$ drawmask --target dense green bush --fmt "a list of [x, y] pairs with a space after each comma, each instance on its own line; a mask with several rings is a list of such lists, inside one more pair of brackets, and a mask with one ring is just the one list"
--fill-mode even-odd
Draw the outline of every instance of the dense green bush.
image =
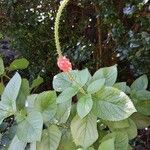
[[[55, 149], [66, 150], [86, 149], [91, 150], [125, 150], [132, 149], [129, 144], [129, 140], [134, 139], [137, 135], [137, 129], [145, 128], [150, 125], [150, 117], [146, 117], [150, 115], [150, 92], [146, 90], [148, 85], [148, 80], [146, 75], [143, 75], [132, 83], [131, 87], [127, 86], [125, 82], [121, 82], [115, 83], [117, 78], [117, 69], [116, 65], [110, 67], [102, 68], [95, 72], [93, 77], [87, 69], [81, 70], [73, 70], [67, 73], [63, 72], [56, 75], [53, 79], [53, 87], [55, 91], [45, 91], [38, 94], [33, 92], [33, 89], [40, 85], [40, 80], [34, 80], [30, 86], [27, 79], [22, 79], [19, 73], [15, 73], [6, 86], [3, 85], [3, 79], [7, 77], [9, 79], [7, 75], [7, 70], [12, 71], [20, 69], [25, 69], [29, 63], [24, 59], [15, 60], [10, 66], [4, 69], [3, 60], [0, 58], [0, 68], [1, 82], [0, 89], [3, 89], [2, 92], [0, 104], [0, 129], [5, 126], [7, 118], [11, 118], [12, 122], [11, 127], [7, 128], [9, 139], [3, 146], [3, 148], [11, 150], [19, 149], [20, 150], [28, 149], [37, 150], [57, 150]], [[1, 140], [2, 141], [6, 138], [2, 131]], [[61, 93], [57, 96], [56, 92]]]

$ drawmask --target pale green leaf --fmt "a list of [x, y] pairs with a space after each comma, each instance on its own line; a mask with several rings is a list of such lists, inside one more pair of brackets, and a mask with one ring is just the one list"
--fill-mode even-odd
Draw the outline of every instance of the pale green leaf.
[[126, 93], [126, 82], [119, 82], [117, 83], [116, 83], [112, 86]]
[[147, 127], [150, 126], [150, 117], [143, 115], [139, 113], [134, 113], [131, 117], [131, 118], [135, 123], [138, 128], [138, 129], [142, 129]]
[[27, 79], [22, 79], [22, 81], [20, 89], [18, 96], [16, 100], [17, 105], [17, 109], [19, 109], [19, 110], [25, 107], [25, 102], [27, 98], [27, 96], [28, 96], [30, 92], [29, 87], [29, 83]]
[[148, 85], [148, 79], [146, 75], [144, 75], [142, 76], [137, 79], [132, 83], [131, 88], [133, 90], [143, 90], [147, 89]]
[[102, 118], [103, 120], [114, 121], [118, 121], [123, 120], [127, 118], [136, 111], [136, 110], [133, 104], [128, 96], [123, 92], [115, 88], [111, 87], [104, 87], [100, 92], [95, 95], [94, 100], [94, 107], [93, 111], [97, 113], [98, 117]]
[[68, 119], [70, 115], [71, 109], [71, 101], [66, 101], [68, 102], [61, 103], [57, 105], [57, 111], [55, 117], [56, 120], [60, 123], [66, 123], [66, 122]]
[[24, 119], [18, 122], [17, 132], [17, 136], [19, 140], [30, 143], [31, 142], [40, 141], [41, 139], [42, 130], [43, 126], [43, 119], [41, 113], [36, 111], [29, 111], [26, 116], [22, 116], [23, 118]]
[[39, 76], [34, 80], [33, 81], [31, 86], [31, 90], [38, 87], [40, 85], [44, 82], [43, 78]]
[[103, 87], [105, 83], [105, 79], [101, 79], [93, 81], [88, 87], [87, 90], [88, 93], [93, 94], [97, 92]]
[[83, 148], [87, 148], [93, 144], [97, 139], [98, 138], [97, 123], [97, 117], [92, 114], [88, 114], [85, 118], [81, 119], [79, 116], [75, 116], [71, 123], [71, 130], [72, 136], [74, 141], [77, 146], [79, 145], [83, 147]]
[[19, 74], [17, 72], [11, 79], [6, 86], [3, 93], [1, 97], [1, 102], [6, 105], [14, 112], [16, 111], [16, 100], [18, 96], [21, 85], [21, 78]]
[[93, 101], [91, 95], [89, 94], [85, 94], [87, 95], [83, 95], [78, 101], [77, 106], [77, 112], [80, 117], [83, 118], [91, 111], [93, 105]]
[[98, 149], [99, 150], [115, 150], [115, 146], [114, 142], [115, 142], [114, 138], [111, 138], [101, 143]]
[[39, 94], [34, 94], [27, 96], [27, 98], [25, 103], [26, 107], [33, 108], [34, 108], [34, 103], [38, 95]]
[[61, 132], [57, 126], [56, 125], [52, 125], [47, 129], [43, 130], [43, 132], [41, 142], [38, 142], [37, 145], [37, 150], [57, 150], [58, 147], [60, 142], [62, 133]]
[[57, 103], [63, 103], [71, 100], [73, 96], [75, 96], [77, 94], [78, 90], [76, 87], [69, 87], [63, 91], [57, 98]]
[[0, 82], [0, 95], [2, 95], [2, 93], [3, 93], [5, 88], [4, 83]]
[[117, 68], [115, 64], [114, 66], [102, 68], [95, 72], [95, 74], [93, 76], [93, 80], [96, 80], [105, 78], [106, 79], [105, 84], [105, 85], [110, 86], [111, 86], [116, 82], [117, 76]]
[[35, 109], [40, 112], [41, 112], [41, 113], [43, 117], [44, 122], [48, 122], [49, 121], [53, 118], [55, 114], [57, 109], [56, 100], [57, 96], [55, 91], [46, 91], [41, 93], [36, 97], [35, 104]]
[[75, 143], [73, 141], [70, 130], [68, 129], [64, 129], [62, 133], [62, 135], [61, 140], [59, 145], [58, 150], [77, 150]]
[[56, 91], [61, 92], [65, 90], [73, 85], [79, 87], [77, 86], [83, 87], [88, 81], [91, 77], [90, 73], [89, 73], [88, 69], [85, 69], [80, 71], [76, 70], [71, 71], [68, 73], [60, 73], [54, 76], [53, 81], [53, 87]]
[[17, 59], [12, 62], [9, 67], [10, 70], [12, 71], [20, 69], [26, 69], [28, 67], [29, 63], [29, 61], [27, 59], [23, 58], [19, 59]]
[[5, 70], [4, 67], [3, 59], [0, 57], [0, 76], [3, 75]]
[[113, 132], [108, 134], [104, 137], [103, 138], [101, 142], [102, 142], [106, 141], [110, 139], [114, 139], [115, 141], [115, 150], [127, 150], [128, 148], [128, 141], [129, 141], [127, 133], [123, 131], [115, 131], [117, 132]]
[[8, 150], [25, 150], [25, 148], [27, 144], [26, 142], [23, 142], [19, 140], [17, 136], [14, 136], [14, 137], [10, 145], [9, 146]]
[[109, 129], [113, 130], [114, 129], [119, 129], [129, 127], [129, 123], [128, 119], [124, 119], [126, 120], [116, 121], [104, 121], [105, 124], [108, 125]]

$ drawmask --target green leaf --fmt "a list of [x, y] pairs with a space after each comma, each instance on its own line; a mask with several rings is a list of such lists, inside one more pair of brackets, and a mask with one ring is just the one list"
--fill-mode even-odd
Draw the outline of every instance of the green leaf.
[[126, 132], [122, 131], [115, 131], [117, 132], [113, 132], [108, 134], [103, 138], [101, 142], [107, 141], [107, 140], [111, 139], [115, 139], [115, 150], [127, 150], [128, 148], [128, 136]]
[[12, 115], [13, 115], [13, 113], [10, 109], [10, 107], [4, 104], [0, 101], [0, 125], [2, 123], [4, 119]]
[[143, 115], [139, 113], [134, 113], [131, 117], [131, 118], [135, 123], [138, 129], [142, 129], [147, 127], [150, 126], [150, 117]]
[[114, 66], [102, 68], [95, 72], [95, 74], [93, 76], [93, 80], [96, 80], [105, 78], [106, 79], [105, 84], [107, 86], [111, 86], [116, 82], [117, 76], [117, 68], [115, 64]]
[[56, 120], [60, 123], [66, 123], [66, 122], [68, 119], [70, 115], [71, 109], [71, 101], [66, 101], [68, 102], [61, 103], [57, 105], [57, 111], [55, 117]]
[[69, 129], [65, 129], [64, 131], [63, 129], [62, 136], [58, 149], [59, 150], [76, 150], [77, 149], [75, 143], [73, 141], [70, 130]]
[[19, 93], [16, 101], [17, 105], [17, 109], [19, 109], [19, 110], [25, 107], [25, 102], [27, 98], [27, 96], [28, 96], [30, 92], [29, 87], [29, 83], [27, 79], [23, 79], [21, 85]]
[[71, 82], [73, 82], [73, 85], [77, 86], [80, 85], [82, 87], [88, 82], [91, 77], [90, 73], [89, 73], [88, 69], [84, 69], [80, 71], [77, 70], [72, 73], [72, 77], [76, 80]]
[[143, 90], [147, 89], [148, 85], [148, 79], [146, 75], [144, 75], [142, 76], [137, 79], [132, 83], [131, 88], [133, 90]]
[[144, 115], [145, 115], [149, 116], [150, 114], [150, 100], [145, 100], [141, 101], [135, 104], [135, 106], [138, 112]]
[[77, 94], [78, 90], [78, 88], [74, 87], [69, 87], [63, 91], [57, 98], [57, 103], [63, 103], [71, 100], [73, 96], [75, 96]]
[[14, 136], [14, 137], [10, 145], [9, 146], [8, 150], [18, 150], [16, 149], [20, 150], [24, 150], [27, 144], [26, 142], [23, 142], [19, 140], [17, 136]]
[[1, 81], [0, 84], [0, 94], [1, 96], [4, 91], [5, 87], [3, 83]]
[[20, 119], [19, 121], [17, 120], [18, 121], [17, 134], [18, 139], [21, 141], [29, 143], [37, 141], [40, 141], [41, 139], [42, 130], [43, 126], [43, 121], [41, 113], [36, 111], [29, 111], [26, 116], [22, 116], [22, 120]]
[[115, 142], [114, 138], [111, 138], [101, 143], [98, 149], [99, 150], [115, 150], [115, 146], [114, 142]]
[[4, 67], [3, 59], [0, 57], [0, 76], [3, 75], [5, 70]]
[[77, 106], [77, 112], [80, 117], [83, 118], [88, 114], [89, 114], [89, 113], [91, 110], [93, 105], [93, 101], [91, 95], [89, 94], [85, 94], [87, 95], [83, 95], [78, 101]]
[[54, 76], [53, 81], [53, 87], [55, 91], [60, 92], [61, 92], [67, 89], [67, 88], [72, 86], [72, 82], [68, 75], [66, 75], [68, 74], [63, 72], [61, 73], [60, 73]]
[[19, 74], [17, 72], [11, 79], [6, 86], [6, 88], [5, 88], [3, 93], [1, 97], [1, 102], [5, 105], [10, 108], [12, 112], [16, 112], [16, 100], [18, 96], [21, 85], [21, 78]]
[[79, 145], [83, 147], [84, 148], [86, 148], [90, 146], [96, 141], [98, 137], [97, 124], [97, 117], [92, 114], [88, 114], [85, 118], [81, 119], [79, 116], [75, 116], [71, 123], [71, 131], [73, 138], [74, 141], [77, 146]]
[[40, 85], [44, 82], [43, 78], [39, 76], [34, 80], [33, 81], [31, 86], [31, 90], [38, 87]]
[[98, 93], [92, 98], [95, 100], [94, 103], [94, 107], [93, 111], [96, 112], [97, 115], [104, 120], [111, 121], [118, 121], [123, 120], [127, 118], [136, 111], [136, 110], [133, 104], [128, 96], [123, 92], [115, 88], [111, 87], [105, 87]]
[[56, 100], [57, 96], [55, 91], [45, 91], [47, 92], [43, 92], [39, 94], [36, 98], [35, 103], [35, 107], [37, 111], [41, 112], [41, 113], [43, 117], [44, 122], [48, 122], [49, 121], [53, 118], [55, 114], [57, 109]]
[[28, 67], [29, 63], [29, 61], [27, 59], [23, 58], [19, 59], [17, 59], [12, 62], [9, 67], [10, 70], [12, 71], [20, 69], [26, 69]]
[[85, 70], [77, 71], [79, 70], [74, 70], [70, 72], [69, 73], [69, 74], [62, 72], [64, 73], [60, 73], [54, 76], [53, 81], [53, 87], [55, 91], [61, 92], [65, 90], [73, 85], [78, 87], [80, 85], [82, 87], [87, 83], [91, 76], [88, 70], [89, 69], [83, 69]]
[[59, 129], [56, 125], [52, 125], [47, 129], [43, 130], [43, 132], [41, 142], [38, 142], [37, 145], [37, 150], [57, 150], [58, 147], [61, 139], [61, 135], [62, 135], [60, 130]]
[[126, 120], [116, 121], [104, 121], [105, 124], [108, 125], [109, 129], [111, 130], [115, 129], [119, 129], [129, 127], [129, 123], [128, 119], [124, 119]]
[[140, 90], [138, 91], [133, 91], [131, 92], [131, 96], [134, 100], [136, 102], [140, 102], [146, 100], [150, 100], [150, 91], [144, 90]]
[[130, 140], [135, 138], [137, 135], [137, 127], [133, 120], [129, 119], [128, 118], [129, 123], [129, 127], [128, 127], [123, 130], [126, 131], [128, 135], [128, 137]]
[[93, 94], [97, 92], [103, 87], [105, 83], [105, 79], [101, 79], [93, 81], [88, 87], [87, 90], [88, 93]]
[[119, 83], [115, 83], [113, 87], [114, 87], [126, 93], [126, 82], [117, 82]]
[[34, 94], [27, 96], [27, 98], [25, 104], [26, 106], [30, 108], [34, 108], [35, 105], [34, 104], [35, 101], [38, 95], [39, 94]]

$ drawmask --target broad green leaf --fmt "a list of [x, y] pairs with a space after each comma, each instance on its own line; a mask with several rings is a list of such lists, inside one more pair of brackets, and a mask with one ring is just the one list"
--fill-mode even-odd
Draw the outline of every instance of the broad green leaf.
[[115, 143], [114, 145], [115, 139], [113, 138], [111, 138], [101, 143], [98, 149], [99, 150], [115, 150]]
[[5, 70], [4, 67], [3, 59], [0, 57], [0, 76], [3, 75]]
[[71, 131], [73, 139], [76, 145], [79, 146], [79, 145], [83, 147], [83, 148], [87, 148], [93, 144], [97, 139], [98, 138], [97, 123], [97, 117], [92, 114], [88, 114], [85, 118], [81, 119], [78, 115], [74, 117], [74, 118], [71, 123]]
[[0, 94], [1, 96], [4, 91], [5, 87], [3, 83], [1, 81], [0, 84]]
[[66, 74], [68, 73], [63, 72], [61, 73], [60, 73], [54, 76], [53, 81], [53, 87], [55, 91], [60, 92], [61, 92], [67, 89], [67, 88], [72, 86], [72, 82], [68, 75]]
[[127, 150], [128, 148], [128, 139], [129, 141], [127, 133], [123, 131], [115, 131], [117, 132], [113, 132], [108, 134], [103, 138], [101, 142], [102, 142], [106, 141], [110, 139], [114, 139], [115, 141], [115, 150]]
[[58, 147], [60, 142], [62, 133], [61, 132], [57, 126], [56, 125], [52, 125], [47, 129], [43, 130], [43, 132], [41, 142], [38, 142], [37, 145], [37, 150], [57, 150]]
[[117, 76], [117, 67], [115, 64], [114, 66], [102, 68], [95, 72], [95, 74], [93, 76], [93, 80], [96, 80], [105, 78], [106, 79], [105, 84], [107, 86], [111, 86], [116, 82]]
[[3, 101], [0, 101], [0, 125], [4, 119], [12, 115], [13, 115], [13, 113], [9, 106], [6, 105], [1, 102]]
[[29, 63], [29, 61], [27, 59], [23, 58], [19, 59], [17, 59], [12, 62], [9, 67], [10, 70], [12, 71], [20, 69], [26, 69], [28, 67]]
[[137, 127], [133, 120], [129, 119], [128, 118], [129, 122], [129, 127], [125, 128], [124, 131], [126, 131], [128, 135], [129, 140], [130, 139], [134, 139], [137, 135]]
[[17, 109], [19, 109], [19, 110], [25, 107], [25, 102], [27, 98], [27, 96], [28, 96], [30, 92], [29, 87], [29, 83], [27, 79], [22, 79], [22, 81], [20, 89], [18, 96], [16, 100], [17, 105]]
[[133, 90], [143, 90], [147, 89], [148, 85], [148, 79], [146, 75], [144, 75], [142, 76], [137, 79], [132, 83], [131, 88]]
[[138, 112], [144, 115], [145, 115], [149, 116], [150, 114], [150, 100], [145, 100], [141, 101], [135, 104], [135, 106]]
[[77, 150], [75, 143], [73, 141], [70, 130], [68, 129], [66, 129], [62, 131], [62, 135], [61, 140], [59, 145], [58, 150]]
[[26, 102], [25, 103], [26, 107], [33, 108], [34, 108], [35, 105], [34, 104], [36, 99], [38, 95], [39, 94], [34, 94], [27, 96]]
[[113, 130], [114, 129], [119, 129], [129, 127], [129, 123], [128, 119], [124, 119], [126, 120], [116, 121], [104, 121], [105, 124], [108, 125], [109, 129]]
[[135, 123], [138, 129], [142, 129], [147, 127], [150, 126], [150, 117], [143, 115], [139, 113], [134, 113], [131, 117], [131, 118]]
[[16, 100], [18, 96], [21, 85], [21, 78], [19, 74], [17, 72], [11, 79], [6, 86], [3, 93], [1, 97], [1, 102], [9, 108], [14, 112], [16, 112]]
[[141, 90], [137, 91], [133, 91], [131, 92], [131, 96], [135, 102], [140, 102], [146, 100], [150, 100], [150, 91], [144, 90]]
[[69, 87], [63, 91], [57, 98], [57, 103], [63, 103], [71, 100], [73, 96], [75, 96], [77, 94], [78, 90], [76, 87]]
[[49, 121], [53, 118], [55, 114], [57, 109], [56, 100], [57, 96], [55, 91], [45, 91], [47, 92], [43, 92], [39, 94], [36, 98], [35, 103], [35, 107], [37, 111], [41, 112], [41, 113], [43, 117], [44, 122], [48, 122]]
[[34, 80], [33, 81], [31, 86], [31, 90], [38, 87], [40, 85], [44, 82], [43, 78], [39, 76]]
[[83, 95], [78, 101], [77, 106], [77, 112], [80, 117], [83, 118], [91, 111], [93, 105], [93, 101], [91, 95], [89, 94], [85, 94], [87, 95]]
[[123, 92], [115, 88], [111, 87], [105, 87], [98, 93], [97, 94], [94, 98], [94, 107], [93, 111], [97, 113], [98, 117], [102, 118], [103, 120], [112, 121], [118, 121], [123, 120], [127, 118], [136, 111], [136, 110], [133, 104], [128, 96]]
[[71, 101], [66, 101], [68, 102], [61, 103], [57, 105], [57, 111], [55, 117], [56, 120], [60, 123], [66, 123], [66, 122], [68, 119], [70, 115], [71, 109]]
[[117, 83], [116, 83], [112, 86], [126, 93], [126, 82], [119, 82]]
[[8, 150], [18, 150], [16, 149], [20, 150], [24, 150], [27, 144], [26, 142], [23, 142], [19, 140], [17, 136], [14, 136], [14, 137], [10, 145], [9, 146]]
[[41, 139], [42, 130], [43, 126], [43, 119], [41, 113], [36, 111], [29, 111], [26, 116], [22, 116], [22, 120], [20, 119], [18, 123], [17, 131], [17, 135], [18, 139], [24, 142], [31, 143], [31, 142], [40, 141]]
[[[136, 137], [137, 135], [137, 128], [134, 122], [130, 119], [125, 119], [127, 120], [121, 121], [117, 124], [113, 124], [109, 123], [109, 125], [108, 125], [111, 131], [116, 132], [114, 131], [126, 132], [128, 136], [129, 139], [132, 139]], [[121, 125], [122, 123], [122, 127]]]
[[131, 97], [138, 112], [145, 115], [150, 115], [150, 108], [149, 110], [150, 106], [150, 92], [146, 90], [142, 90], [138, 91], [132, 91], [131, 93]]
[[80, 85], [82, 87], [88, 82], [91, 77], [90, 73], [89, 73], [88, 69], [84, 69], [80, 71], [77, 70], [75, 71], [71, 74], [73, 78], [74, 80], [75, 78], [75, 82], [73, 79], [72, 83], [73, 81], [73, 85], [77, 86]]
[[53, 81], [53, 87], [56, 91], [61, 92], [65, 90], [73, 85], [78, 87], [80, 85], [82, 87], [87, 83], [91, 76], [88, 70], [89, 69], [85, 69], [80, 71], [76, 70], [71, 71], [68, 73], [60, 73], [54, 76]]
[[103, 87], [105, 83], [105, 79], [101, 79], [93, 81], [88, 87], [87, 90], [88, 93], [93, 94], [97, 92]]

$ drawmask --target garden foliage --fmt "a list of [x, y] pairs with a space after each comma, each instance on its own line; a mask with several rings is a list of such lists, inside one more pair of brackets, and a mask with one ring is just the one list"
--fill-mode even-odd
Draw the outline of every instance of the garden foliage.
[[[148, 80], [146, 75], [144, 75], [134, 81], [130, 87], [126, 85], [126, 82], [116, 82], [118, 73], [116, 64], [114, 66], [98, 69], [92, 76], [88, 70], [89, 69], [79, 70], [73, 70], [69, 72], [63, 72], [54, 76], [53, 81], [53, 86], [54, 90], [49, 91], [45, 91], [41, 93], [31, 93], [34, 86], [39, 84], [35, 80], [30, 86], [28, 80], [21, 77], [17, 71], [9, 81], [5, 87], [2, 81], [0, 86], [2, 90], [1, 90], [0, 113], [0, 123], [3, 124], [3, 121], [9, 117], [15, 118], [10, 130], [14, 129], [12, 141], [8, 145], [8, 150], [13, 150], [17, 149], [22, 150], [26, 148], [30, 150], [57, 150], [74, 150], [78, 149], [97, 150], [125, 150], [132, 149], [129, 144], [129, 140], [134, 139], [137, 135], [137, 129], [147, 127], [150, 123], [150, 119], [146, 116], [150, 115], [150, 92], [146, 90], [148, 85]], [[3, 61], [4, 60], [0, 59], [0, 69], [1, 79], [7, 77], [7, 70], [16, 70], [26, 68], [28, 65], [28, 61], [24, 59], [15, 60], [9, 67], [4, 68]]]

